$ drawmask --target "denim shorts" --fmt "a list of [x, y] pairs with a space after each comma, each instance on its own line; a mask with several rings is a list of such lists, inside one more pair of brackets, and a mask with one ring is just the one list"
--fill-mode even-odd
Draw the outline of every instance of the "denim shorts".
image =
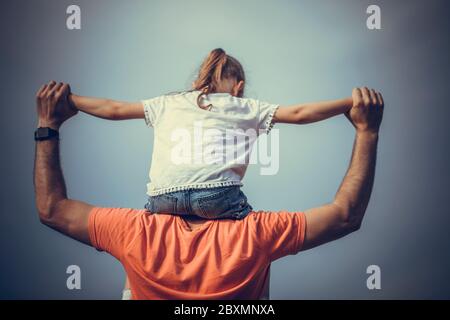
[[228, 186], [224, 187], [217, 187], [201, 189], [192, 189], [167, 193], [155, 196], [149, 196], [148, 201], [145, 208], [152, 213], [164, 213], [176, 215], [195, 215], [207, 219], [241, 219], [247, 216], [253, 209], [251, 205], [247, 203], [247, 198], [240, 188], [240, 186]]

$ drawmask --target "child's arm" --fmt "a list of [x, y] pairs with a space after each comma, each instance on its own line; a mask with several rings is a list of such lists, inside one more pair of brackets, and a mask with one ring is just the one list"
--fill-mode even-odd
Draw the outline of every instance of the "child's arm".
[[105, 119], [114, 120], [139, 119], [144, 118], [144, 109], [141, 102], [124, 102], [106, 99], [78, 96], [79, 95], [69, 94], [69, 101], [73, 107], [81, 111], [94, 116]]
[[306, 124], [320, 121], [341, 114], [346, 113], [352, 106], [354, 100], [350, 97], [343, 99], [328, 101], [308, 103], [278, 108], [274, 116], [273, 121], [279, 123]]

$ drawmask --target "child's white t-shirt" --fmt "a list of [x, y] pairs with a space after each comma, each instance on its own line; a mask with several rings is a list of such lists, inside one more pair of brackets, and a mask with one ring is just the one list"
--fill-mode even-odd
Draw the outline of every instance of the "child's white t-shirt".
[[273, 125], [272, 119], [279, 105], [248, 98], [239, 98], [227, 93], [214, 93], [202, 97], [201, 104], [205, 106], [212, 104], [211, 110], [201, 109], [197, 104], [197, 99], [201, 91], [188, 91], [181, 93], [165, 95], [142, 101], [144, 107], [145, 119], [147, 125], [154, 128], [154, 141], [151, 166], [149, 174], [150, 181], [147, 186], [148, 195], [153, 196], [175, 191], [191, 189], [238, 185], [243, 186], [241, 181], [247, 169], [253, 144], [261, 133], [269, 133]]

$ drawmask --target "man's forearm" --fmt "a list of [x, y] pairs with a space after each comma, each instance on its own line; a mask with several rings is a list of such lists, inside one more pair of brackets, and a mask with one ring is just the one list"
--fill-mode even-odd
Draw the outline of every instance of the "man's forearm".
[[334, 203], [344, 210], [341, 211], [345, 214], [344, 220], [354, 226], [358, 226], [361, 222], [369, 201], [373, 185], [375, 172], [377, 147], [378, 141], [378, 133], [368, 132], [357, 132], [354, 144], [350, 166], [336, 194]]
[[55, 206], [62, 200], [67, 199], [66, 188], [60, 164], [59, 149], [59, 141], [55, 139], [51, 139], [49, 140], [36, 142], [36, 150], [34, 170], [34, 179], [36, 203], [41, 219], [46, 220], [51, 219], [52, 212]]
[[303, 124], [316, 122], [324, 120], [337, 115], [342, 114], [348, 111], [352, 106], [352, 97], [336, 100], [309, 103], [301, 105], [300, 114], [300, 122]]

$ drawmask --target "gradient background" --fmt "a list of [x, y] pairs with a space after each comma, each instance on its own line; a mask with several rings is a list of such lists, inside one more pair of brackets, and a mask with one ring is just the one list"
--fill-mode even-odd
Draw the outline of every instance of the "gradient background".
[[[291, 1], [24, 1], [1, 1], [1, 148], [0, 299], [81, 299], [120, 299], [124, 278], [123, 268], [115, 259], [54, 232], [39, 223], [35, 207], [32, 180], [34, 145], [32, 137], [36, 124], [34, 94], [41, 84], [52, 79], [69, 82], [76, 93], [125, 100], [137, 100], [188, 88], [202, 59], [215, 47], [222, 47], [242, 62], [248, 77], [247, 96], [285, 105], [307, 101], [338, 98], [350, 95], [352, 87], [365, 85], [382, 90], [387, 104], [381, 133], [375, 186], [365, 220], [360, 231], [333, 243], [277, 261], [272, 266], [271, 299], [350, 298], [450, 298], [449, 175], [448, 106], [449, 72], [449, 22], [447, 1], [333, 1], [329, 0]], [[153, 132], [145, 127], [144, 121], [111, 122], [80, 115], [64, 125], [62, 132], [62, 162], [70, 196], [100, 206], [142, 207], [146, 201], [145, 190], [152, 149]], [[353, 130], [344, 116], [306, 126], [277, 125], [281, 136], [279, 173], [274, 176], [261, 176], [257, 165], [251, 166], [244, 181], [244, 190], [256, 209], [275, 210], [303, 210], [331, 200], [347, 168], [353, 142]], [[366, 9], [369, 4], [379, 4], [382, 11], [382, 30], [372, 31], [366, 28]], [[82, 272], [82, 290], [69, 291], [66, 287], [66, 267], [72, 264], [80, 265]], [[382, 274], [382, 290], [369, 291], [366, 287], [366, 267], [372, 264], [380, 265]], [[81, 5], [82, 30], [66, 30], [66, 7], [71, 4]]]

